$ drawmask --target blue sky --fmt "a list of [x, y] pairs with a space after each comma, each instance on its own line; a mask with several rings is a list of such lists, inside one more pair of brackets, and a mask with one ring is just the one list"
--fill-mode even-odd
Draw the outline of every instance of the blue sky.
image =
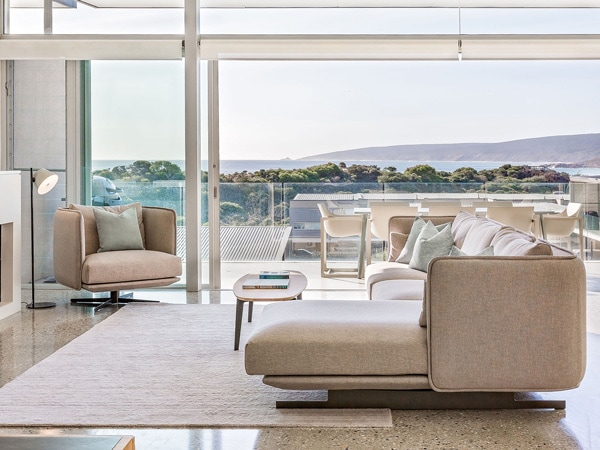
[[[320, 153], [363, 147], [403, 144], [461, 142], [493, 142], [548, 135], [600, 132], [600, 61], [545, 61], [493, 62], [450, 61], [444, 62], [220, 62], [221, 154], [222, 159], [263, 159], [298, 158]], [[183, 159], [183, 62], [115, 62], [105, 61], [92, 64], [94, 158], [111, 159]], [[341, 32], [453, 33], [457, 31], [457, 10], [364, 10], [275, 11], [210, 11], [203, 19], [203, 32], [307, 32], [312, 33]], [[599, 10], [462, 10], [462, 33], [598, 33], [600, 20]], [[162, 10], [159, 15], [135, 14], [135, 22], [122, 11], [79, 8], [77, 21], [69, 17], [70, 11], [60, 11], [55, 18], [56, 32], [94, 32], [94, 25], [105, 31], [120, 32], [125, 25], [129, 31], [168, 33], [181, 32], [181, 11]], [[12, 21], [14, 27], [39, 27], [39, 11], [18, 11], [19, 16]], [[24, 14], [38, 14], [37, 18], [25, 20]]]
[[[221, 155], [223, 159], [264, 159], [297, 158], [325, 152], [364, 147], [403, 144], [464, 142], [494, 142], [541, 136], [600, 132], [600, 61], [460, 62], [225, 62], [220, 64], [220, 125]], [[132, 159], [141, 154], [150, 159], [159, 158], [183, 159], [183, 66], [181, 62], [100, 62], [93, 65], [92, 73], [94, 89], [92, 108], [94, 148], [101, 151], [104, 159]]]

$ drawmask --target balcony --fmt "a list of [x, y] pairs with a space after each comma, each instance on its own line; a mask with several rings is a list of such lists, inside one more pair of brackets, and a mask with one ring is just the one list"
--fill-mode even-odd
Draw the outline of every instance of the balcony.
[[[221, 287], [229, 290], [236, 279], [250, 270], [300, 270], [309, 276], [309, 289], [329, 290], [350, 289], [362, 289], [364, 281], [355, 279], [321, 279], [320, 274], [320, 217], [317, 204], [323, 202], [336, 214], [352, 214], [355, 209], [368, 207], [370, 201], [409, 201], [417, 204], [424, 199], [458, 199], [465, 203], [485, 199], [510, 201], [524, 204], [547, 203], [559, 206], [574, 201], [584, 204], [586, 234], [597, 235], [598, 222], [594, 212], [600, 210], [598, 184], [582, 180], [564, 184], [542, 183], [282, 183], [220, 183], [221, 218]], [[140, 201], [146, 205], [170, 207], [176, 210], [179, 219], [178, 250], [185, 263], [185, 189], [183, 181], [147, 183], [119, 183], [124, 202]], [[358, 248], [357, 238], [337, 239], [329, 251], [334, 260], [356, 259]], [[201, 227], [203, 274], [209, 274], [208, 237], [208, 216], [204, 207]], [[600, 259], [597, 240], [586, 239], [586, 259], [595, 260]], [[372, 239], [373, 261], [384, 260], [386, 251], [382, 240]], [[572, 237], [576, 249], [577, 236]], [[201, 196], [206, 201], [206, 191]]]
[[[597, 213], [600, 209], [600, 183], [597, 179], [572, 180], [569, 184], [484, 183], [229, 183], [220, 183], [221, 218], [220, 237], [221, 289], [230, 289], [241, 275], [254, 270], [299, 270], [309, 277], [309, 289], [335, 292], [341, 290], [361, 290], [364, 284], [363, 280], [348, 278], [320, 278], [320, 214], [316, 204], [324, 202], [337, 214], [352, 214], [356, 208], [367, 208], [370, 201], [406, 200], [417, 203], [425, 199], [460, 199], [465, 202], [481, 199], [509, 200], [524, 203], [550, 203], [557, 206], [573, 201], [584, 204], [585, 261], [600, 261], [600, 236]], [[176, 211], [178, 219], [178, 253], [185, 263], [186, 240], [185, 215], [185, 181], [158, 181], [154, 182], [116, 182], [123, 204], [139, 201], [145, 205], [168, 207]], [[345, 266], [357, 259], [359, 243], [357, 238], [335, 239], [328, 248], [328, 259]], [[207, 287], [210, 271], [216, 263], [209, 260], [209, 242], [207, 205], [207, 194], [205, 189], [202, 193], [201, 241], [202, 285]], [[53, 276], [52, 259], [38, 258], [37, 276], [40, 286], [51, 287], [42, 283]], [[386, 260], [385, 246], [382, 240], [373, 237], [371, 250], [373, 262]], [[40, 247], [46, 241], [46, 247], [51, 248], [51, 227], [48, 236], [38, 239]], [[574, 233], [571, 237], [574, 249], [578, 249], [578, 238]], [[185, 286], [185, 269], [184, 276], [176, 288]], [[23, 283], [28, 284], [28, 274], [24, 274]]]

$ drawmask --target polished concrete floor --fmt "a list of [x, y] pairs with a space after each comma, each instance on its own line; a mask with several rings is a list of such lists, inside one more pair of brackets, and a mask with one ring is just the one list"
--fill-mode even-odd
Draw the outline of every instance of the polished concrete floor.
[[[386, 429], [277, 428], [255, 429], [142, 429], [138, 428], [116, 429], [0, 428], [0, 448], [2, 448], [1, 436], [19, 434], [53, 436], [72, 435], [134, 435], [137, 449], [296, 449], [527, 449], [535, 448], [578, 449], [600, 449], [600, 336], [600, 262], [586, 263], [588, 271], [588, 366], [585, 379], [578, 389], [564, 392], [541, 394], [545, 398], [561, 398], [567, 400], [567, 410], [561, 411], [392, 411], [394, 427]], [[113, 313], [116, 309], [108, 308], [94, 315], [89, 308], [70, 306], [70, 292], [58, 289], [36, 290], [36, 301], [54, 300], [58, 307], [47, 310], [30, 310], [23, 308], [22, 312], [0, 321], [0, 385], [3, 385]], [[341, 279], [315, 282], [304, 294], [304, 299], [364, 299], [364, 290], [356, 280]], [[235, 299], [230, 291], [191, 293], [178, 289], [163, 289], [136, 293], [143, 298], [154, 298], [173, 303], [234, 303]], [[23, 300], [28, 301], [29, 291], [23, 291]]]

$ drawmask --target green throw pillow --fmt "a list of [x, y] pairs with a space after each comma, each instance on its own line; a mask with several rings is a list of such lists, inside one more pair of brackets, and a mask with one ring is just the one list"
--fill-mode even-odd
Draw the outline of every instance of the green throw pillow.
[[99, 208], [94, 208], [93, 212], [95, 217], [99, 238], [99, 247], [98, 252], [103, 252], [119, 250], [142, 250], [144, 249], [135, 208], [129, 208], [119, 214], [112, 213]]
[[400, 263], [409, 263], [411, 259], [417, 239], [421, 231], [426, 224], [426, 222], [420, 217], [416, 217], [414, 221], [407, 239], [396, 261]]
[[436, 257], [449, 255], [454, 243], [450, 224], [445, 224], [440, 232], [433, 223], [429, 221], [423, 228], [417, 239], [414, 249], [412, 257], [409, 263], [409, 267], [421, 271], [426, 272], [430, 261]]
[[493, 256], [494, 254], [493, 250], [493, 246], [486, 247], [475, 255], [470, 255], [464, 252], [455, 246], [453, 246], [451, 250], [449, 255], [452, 256]]
[[[406, 264], [410, 263], [414, 251], [415, 245], [420, 234], [427, 222], [421, 217], [416, 217], [411, 228], [410, 232], [398, 257], [395, 261], [400, 263], [404, 263]], [[449, 223], [446, 223], [435, 226], [437, 230], [441, 230]]]

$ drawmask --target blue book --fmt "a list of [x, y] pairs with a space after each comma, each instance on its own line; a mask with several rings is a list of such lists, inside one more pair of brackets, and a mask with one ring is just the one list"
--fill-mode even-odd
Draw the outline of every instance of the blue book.
[[261, 271], [259, 274], [259, 279], [289, 279], [289, 271]]

